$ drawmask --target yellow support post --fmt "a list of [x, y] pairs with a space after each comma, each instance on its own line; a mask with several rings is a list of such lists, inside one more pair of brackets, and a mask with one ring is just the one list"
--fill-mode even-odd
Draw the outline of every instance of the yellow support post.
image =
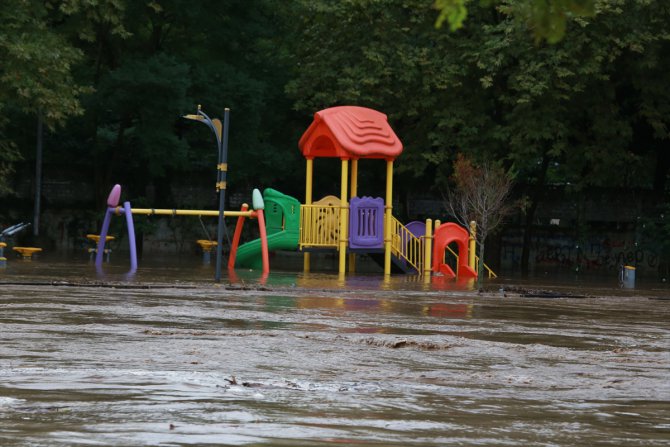
[[[437, 219], [434, 222], [434, 230], [433, 235], [441, 225], [441, 220]], [[444, 253], [442, 255], [444, 258]], [[446, 250], [445, 251], [446, 253]]]
[[339, 267], [338, 272], [343, 275], [346, 271], [346, 256], [348, 224], [347, 214], [348, 208], [347, 190], [348, 184], [348, 159], [341, 159], [341, 192], [340, 196], [341, 200], [339, 218], [340, 219], [339, 226]]
[[351, 186], [350, 197], [352, 198], [357, 196], [357, 190], [358, 168], [358, 159], [352, 159], [351, 162]]
[[[306, 162], [306, 178], [305, 201], [305, 205], [312, 205], [313, 181], [313, 159], [307, 157]], [[305, 273], [309, 273], [310, 269], [310, 252], [305, 252], [303, 256], [303, 269]]]
[[[351, 186], [350, 197], [352, 198], [357, 196], [357, 190], [358, 168], [358, 159], [351, 159]], [[356, 255], [353, 253], [349, 253], [349, 273], [354, 274], [356, 267]]]
[[427, 218], [426, 223], [426, 231], [424, 239], [424, 272], [423, 272], [426, 277], [430, 276], [432, 268], [432, 262], [431, 264], [432, 256], [432, 243], [433, 235], [432, 220]]
[[390, 275], [391, 271], [391, 248], [392, 236], [391, 232], [392, 216], [392, 196], [393, 174], [393, 160], [387, 160], [386, 171], [386, 194], [384, 226], [384, 235], [385, 233], [384, 242], [385, 251], [384, 264], [384, 275]]
[[476, 221], [471, 221], [469, 226], [470, 234], [469, 238], [468, 257], [468, 263], [469, 267], [476, 271], [477, 271], [476, 260]]

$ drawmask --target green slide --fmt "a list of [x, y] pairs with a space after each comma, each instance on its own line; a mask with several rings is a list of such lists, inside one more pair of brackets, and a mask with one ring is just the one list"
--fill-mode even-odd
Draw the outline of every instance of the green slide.
[[[264, 210], [269, 251], [282, 250], [297, 250], [299, 242], [300, 202], [296, 199], [271, 188], [266, 188], [263, 193], [265, 206]], [[238, 247], [235, 266], [256, 269], [262, 268], [261, 239], [256, 239]]]

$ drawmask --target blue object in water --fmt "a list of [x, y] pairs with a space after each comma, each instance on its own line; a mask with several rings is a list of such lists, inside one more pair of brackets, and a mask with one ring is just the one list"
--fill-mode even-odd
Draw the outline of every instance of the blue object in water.
[[636, 268], [632, 266], [622, 265], [620, 272], [620, 283], [621, 287], [626, 288], [635, 288], [635, 272]]

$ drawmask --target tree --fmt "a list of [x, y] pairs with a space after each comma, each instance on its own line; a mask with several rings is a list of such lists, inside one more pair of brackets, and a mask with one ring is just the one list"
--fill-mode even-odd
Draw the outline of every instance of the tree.
[[[659, 154], [636, 134], [635, 129], [655, 129], [656, 147], [668, 144], [667, 132], [668, 118], [662, 111], [670, 104], [670, 97], [660, 88], [659, 75], [666, 63], [662, 56], [668, 47], [668, 27], [670, 12], [667, 3], [659, 1], [641, 2], [631, 0], [623, 2], [604, 0], [597, 3], [596, 15], [592, 18], [576, 20], [564, 39], [555, 45], [537, 47], [523, 38], [523, 33], [509, 16], [493, 26], [484, 28], [485, 42], [497, 42], [493, 45], [483, 44], [476, 61], [483, 69], [481, 80], [492, 94], [498, 119], [494, 137], [504, 143], [507, 153], [498, 153], [497, 158], [505, 158], [512, 163], [528, 199], [521, 266], [524, 273], [528, 271], [531, 239], [535, 224], [535, 213], [546, 185], [564, 185], [567, 191], [577, 193], [591, 186], [638, 188], [651, 188], [653, 158]], [[656, 91], [653, 102], [647, 94], [651, 90]]]
[[[536, 41], [545, 40], [551, 43], [556, 43], [564, 37], [569, 19], [577, 17], [589, 17], [594, 15], [596, 7], [596, 0], [525, 0], [520, 2], [488, 0], [481, 0], [480, 4], [489, 5], [498, 5], [525, 23], [531, 29]], [[447, 22], [451, 31], [455, 31], [461, 28], [468, 15], [467, 0], [435, 0], [434, 6], [439, 12], [435, 27], [440, 28], [444, 22]]]
[[500, 166], [489, 161], [485, 161], [477, 165], [462, 154], [458, 154], [454, 163], [452, 179], [455, 187], [447, 193], [446, 206], [451, 215], [465, 228], [470, 228], [470, 222], [476, 222], [476, 229], [475, 238], [479, 248], [478, 281], [481, 286], [484, 270], [485, 244], [487, 236], [497, 229], [506, 217], [512, 210], [509, 200], [512, 184], [511, 175]]
[[[16, 114], [27, 114], [34, 117], [39, 113], [50, 128], [64, 123], [68, 117], [79, 115], [83, 112], [80, 102], [80, 96], [89, 90], [74, 80], [72, 68], [82, 57], [82, 53], [71, 45], [57, 29], [51, 19], [55, 7], [49, 3], [27, 0], [13, 2], [11, 7], [0, 8], [0, 87], [0, 194], [5, 194], [11, 190], [7, 182], [12, 170], [12, 165], [20, 157], [15, 142], [6, 133], [10, 110]], [[31, 125], [26, 127], [33, 132], [35, 126]]]
[[475, 2], [468, 3], [468, 26], [456, 33], [443, 33], [433, 27], [434, 13], [421, 1], [404, 0], [377, 2], [350, 0], [335, 3], [316, 0], [295, 3], [290, 15], [293, 19], [295, 36], [287, 40], [295, 46], [285, 51], [298, 68], [286, 89], [298, 111], [307, 114], [331, 105], [356, 104], [384, 111], [406, 148], [396, 170], [404, 191], [444, 188], [450, 177], [449, 167], [460, 147], [473, 159], [501, 161], [516, 172], [520, 191], [526, 198], [522, 271], [527, 272], [536, 211], [547, 185], [565, 185], [567, 191], [576, 193], [593, 186], [637, 188], [650, 188], [654, 177], [658, 190], [664, 184], [670, 161], [667, 156], [668, 90], [663, 87], [663, 72], [667, 72], [670, 6], [662, 0], [598, 0], [593, 17], [572, 17], [564, 38], [552, 46], [529, 39], [527, 26], [514, 15], [528, 0], [506, 0], [493, 9]]
[[[474, 128], [485, 127], [489, 119], [481, 95], [467, 92], [470, 87], [478, 89], [477, 77], [467, 77], [468, 65], [463, 63], [463, 54], [455, 48], [462, 36], [441, 32], [434, 27], [434, 12], [424, 0], [389, 0], [382, 2], [351, 0], [339, 2], [301, 0], [292, 4], [292, 9], [286, 11], [288, 21], [292, 24], [283, 52], [288, 55], [288, 65], [296, 68], [286, 87], [286, 91], [296, 110], [303, 115], [305, 124], [315, 111], [338, 105], [354, 104], [379, 110], [388, 115], [390, 124], [403, 142], [406, 149], [396, 170], [407, 190], [412, 188], [423, 189], [432, 187], [432, 179], [444, 175], [439, 168], [453, 160], [452, 148], [472, 146]], [[464, 131], [456, 133], [444, 131], [448, 127], [458, 127]], [[425, 179], [431, 179], [429, 186]]]
[[[188, 126], [179, 118], [200, 103], [210, 116], [221, 116], [225, 107], [231, 107], [230, 185], [243, 188], [279, 183], [300, 192], [303, 168], [295, 143], [316, 110], [350, 103], [383, 111], [406, 148], [396, 168], [399, 195], [438, 193], [451, 181], [453, 161], [460, 150], [471, 160], [498, 162], [515, 172], [519, 192], [527, 197], [524, 260], [536, 221], [535, 212], [547, 185], [560, 185], [573, 194], [593, 186], [653, 189], [662, 198], [670, 169], [669, 142], [670, 92], [666, 85], [670, 31], [670, 3], [660, 0], [505, 0], [488, 3], [451, 1], [467, 8], [467, 25], [452, 33], [435, 28], [436, 10], [426, 0], [302, 0], [280, 3], [269, 0], [131, 2], [127, 0], [20, 0], [11, 11], [0, 12], [0, 123], [0, 166], [9, 164], [19, 149], [29, 159], [34, 144], [34, 127], [20, 122], [41, 109], [54, 124], [75, 115], [49, 144], [44, 163], [58, 164], [97, 179], [100, 202], [113, 181], [165, 185], [173, 178], [211, 169], [216, 160], [210, 133], [204, 126]], [[564, 15], [567, 33], [555, 44], [530, 39], [523, 11], [531, 5]], [[571, 6], [595, 4], [593, 15], [570, 12]], [[55, 76], [40, 75], [46, 66]]]
[[[213, 191], [217, 157], [211, 134], [204, 126], [192, 126], [179, 117], [192, 112], [199, 103], [211, 117], [222, 117], [225, 106], [231, 109], [230, 156], [230, 184], [234, 187], [250, 184], [261, 187], [297, 170], [289, 168], [285, 171], [272, 168], [287, 160], [278, 149], [286, 146], [276, 141], [286, 135], [286, 116], [291, 114], [282, 90], [287, 71], [278, 67], [274, 50], [278, 25], [266, 0], [231, 0], [223, 2], [208, 0], [194, 4], [185, 0], [172, 0], [161, 2], [132, 2], [124, 0], [70, 0], [61, 27], [82, 51], [84, 57], [74, 70], [80, 81], [96, 89], [82, 98], [86, 113], [61, 132], [49, 155], [51, 162], [77, 168], [93, 177], [99, 203], [106, 195], [112, 183], [121, 182], [131, 194], [143, 195], [146, 185], [168, 185], [171, 178], [191, 176], [195, 183], [201, 184], [201, 171], [210, 170]], [[169, 187], [157, 188], [156, 200], [174, 207]]]

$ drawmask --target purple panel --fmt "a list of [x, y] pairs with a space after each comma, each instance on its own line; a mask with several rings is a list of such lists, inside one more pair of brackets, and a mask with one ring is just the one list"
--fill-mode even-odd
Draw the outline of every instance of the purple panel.
[[416, 237], [419, 238], [425, 235], [426, 229], [426, 227], [425, 222], [419, 221], [413, 221], [406, 224], [406, 228]]
[[384, 199], [379, 197], [375, 198], [369, 197], [353, 197], [350, 202], [350, 209], [349, 248], [356, 249], [362, 249], [383, 248]]
[[[412, 221], [405, 226], [412, 235], [419, 238], [425, 235], [425, 223], [420, 221]], [[408, 251], [408, 247], [410, 240], [410, 236], [403, 233], [402, 237], [403, 237], [401, 248], [403, 255], [407, 257]]]

